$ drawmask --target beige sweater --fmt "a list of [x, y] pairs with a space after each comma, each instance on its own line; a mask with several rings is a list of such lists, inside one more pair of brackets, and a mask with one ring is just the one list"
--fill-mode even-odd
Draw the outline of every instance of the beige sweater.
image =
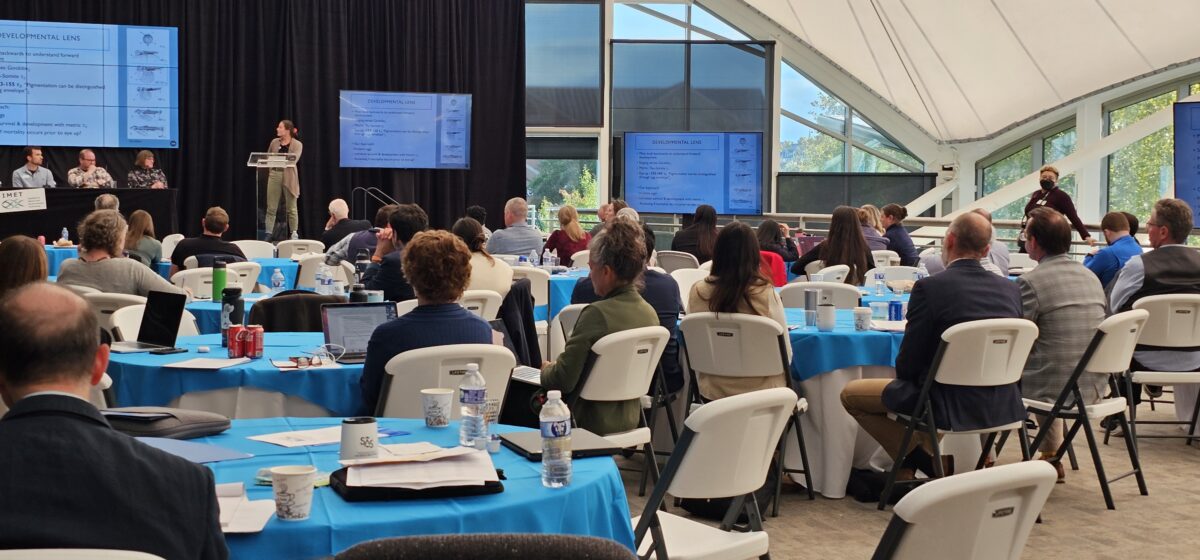
[[[783, 372], [779, 375], [760, 377], [727, 377], [710, 375], [702, 372], [697, 372], [698, 382], [701, 395], [710, 400], [717, 399], [758, 390], [789, 386]], [[780, 298], [772, 286], [768, 285], [750, 293], [753, 308], [742, 301], [736, 312], [768, 317], [777, 321], [786, 331], [787, 327], [785, 312]], [[689, 296], [688, 308], [692, 313], [709, 311], [708, 300], [713, 290], [712, 285], [700, 280], [693, 287]], [[789, 362], [791, 355], [790, 345], [787, 345]]]
[[468, 290], [490, 290], [499, 293], [502, 298], [510, 291], [513, 279], [513, 271], [509, 264], [495, 257], [489, 262], [488, 258], [481, 253], [475, 251], [471, 256], [471, 278], [468, 286]]

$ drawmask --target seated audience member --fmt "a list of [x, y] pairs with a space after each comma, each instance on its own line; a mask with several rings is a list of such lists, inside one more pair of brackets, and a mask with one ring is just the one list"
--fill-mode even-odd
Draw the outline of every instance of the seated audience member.
[[584, 232], [579, 222], [577, 210], [570, 205], [563, 205], [556, 215], [561, 228], [551, 233], [547, 241], [543, 247], [543, 251], [548, 250], [556, 253], [561, 262], [566, 266], [570, 266], [572, 256], [579, 251], [586, 250], [591, 237], [589, 233]]
[[766, 219], [760, 223], [756, 235], [761, 251], [767, 251], [777, 254], [786, 262], [798, 261], [799, 256], [797, 247], [790, 234], [790, 229], [786, 224], [777, 222], [771, 219]]
[[691, 220], [691, 224], [677, 232], [672, 241], [671, 250], [685, 252], [694, 255], [700, 264], [713, 260], [713, 248], [715, 244], [717, 235], [717, 215], [714, 207], [704, 204], [697, 207]]
[[474, 205], [467, 208], [465, 212], [465, 216], [474, 219], [480, 224], [485, 236], [485, 240], [490, 238], [492, 232], [487, 226], [487, 210], [481, 206]]
[[[753, 232], [748, 226], [739, 222], [733, 222], [723, 227], [717, 238], [711, 275], [693, 285], [689, 297], [688, 309], [692, 312], [740, 313], [767, 317], [779, 323], [786, 333], [787, 323], [782, 303], [770, 280], [764, 276], [761, 270], [758, 244]], [[764, 377], [723, 377], [710, 375], [697, 371], [700, 394], [707, 399], [718, 399], [757, 390], [788, 386], [786, 372]], [[789, 362], [792, 348], [788, 345]]]
[[5, 506], [0, 509], [0, 549], [49, 548], [90, 548], [138, 551], [172, 559], [223, 559], [229, 557], [220, 523], [213, 474], [209, 469], [117, 432], [88, 400], [93, 387], [100, 381], [108, 364], [109, 346], [101, 343], [98, 322], [88, 303], [64, 288], [40, 282], [14, 290], [0, 302], [0, 379], [0, 396], [11, 409], [0, 421], [0, 448], [7, 450], [0, 462], [0, 492]]
[[872, 224], [873, 217], [869, 211], [860, 207], [857, 211], [862, 232], [868, 247], [871, 251], [888, 249], [890, 240], [882, 235]]
[[533, 253], [540, 254], [543, 244], [541, 231], [527, 223], [528, 207], [524, 198], [511, 198], [505, 205], [504, 214], [505, 228], [493, 232], [488, 242], [488, 249], [493, 254], [527, 256]]
[[[1050, 208], [1036, 208], [1030, 212], [1026, 228], [1026, 249], [1031, 258], [1040, 263], [1033, 270], [1019, 277], [1016, 282], [1021, 292], [1025, 318], [1037, 324], [1039, 332], [1025, 365], [1021, 381], [1022, 397], [1053, 403], [1071, 378], [1074, 369], [1090, 343], [1097, 327], [1105, 319], [1106, 301], [1104, 291], [1095, 275], [1068, 255], [1071, 241], [1071, 227], [1064, 215]], [[1077, 382], [1086, 404], [1098, 402], [1107, 392], [1108, 374], [1084, 372]], [[1064, 440], [1063, 421], [1052, 424], [1040, 447], [1042, 459], [1052, 458]], [[1060, 481], [1065, 480], [1065, 469], [1057, 460], [1054, 464]]]
[[342, 199], [338, 198], [331, 201], [328, 207], [329, 218], [320, 239], [326, 247], [330, 247], [350, 234], [370, 229], [373, 224], [365, 220], [353, 220], [349, 218], [349, 209], [347, 203]]
[[155, 155], [149, 150], [140, 150], [137, 155], [134, 166], [127, 176], [127, 188], [136, 188], [164, 189], [168, 187], [167, 179], [162, 169], [155, 167]]
[[56, 188], [56, 183], [50, 170], [42, 166], [44, 159], [41, 147], [26, 146], [24, 152], [25, 164], [13, 171], [11, 188]]
[[[1154, 250], [1130, 257], [1111, 284], [1108, 308], [1114, 313], [1129, 311], [1137, 301], [1146, 296], [1173, 294], [1200, 294], [1200, 253], [1187, 245], [1187, 239], [1193, 227], [1192, 208], [1181, 199], [1161, 199], [1155, 203], [1146, 227], [1150, 243]], [[1187, 372], [1200, 370], [1200, 351], [1136, 350], [1130, 370]], [[1178, 420], [1189, 422], [1199, 387], [1195, 385], [1181, 384], [1174, 387], [1175, 410]], [[1133, 395], [1126, 395], [1125, 383], [1117, 383], [1120, 393], [1137, 405], [1141, 399], [1141, 385], [1133, 384]], [[1162, 390], [1148, 385], [1148, 390]]]
[[115, 195], [107, 193], [97, 196], [94, 200], [94, 210], [110, 210], [119, 211], [120, 210], [119, 205], [120, 205], [119, 198]]
[[905, 207], [893, 203], [884, 206], [881, 211], [881, 216], [880, 220], [884, 230], [883, 234], [889, 241], [887, 248], [898, 253], [900, 257], [902, 266], [916, 266], [918, 261], [918, 253], [911, 238], [902, 223], [907, 216], [907, 211]]
[[4, 239], [0, 244], [0, 299], [9, 292], [32, 282], [46, 281], [48, 273], [48, 263], [44, 247], [34, 239], [23, 235], [15, 235]]
[[374, 414], [386, 375], [385, 366], [391, 358], [406, 351], [434, 346], [461, 344], [491, 344], [493, 340], [492, 330], [489, 324], [457, 303], [467, 286], [471, 272], [470, 254], [465, 244], [453, 233], [435, 230], [415, 233], [403, 247], [403, 266], [419, 305], [406, 314], [376, 328], [370, 339], [360, 384], [366, 415]]
[[597, 210], [597, 216], [598, 222], [592, 229], [589, 234], [593, 237], [602, 230], [604, 226], [615, 214], [610, 203], [606, 203], [599, 206]]
[[[848, 382], [841, 395], [844, 408], [894, 459], [900, 455], [900, 445], [905, 429], [903, 421], [889, 419], [889, 412], [912, 413], [941, 341], [942, 332], [956, 324], [983, 319], [1022, 317], [1021, 293], [1015, 283], [984, 270], [979, 262], [989, 251], [990, 226], [981, 215], [966, 213], [955, 218], [948, 229], [943, 243], [949, 262], [946, 272], [917, 281], [912, 292], [907, 315], [908, 322], [896, 361], [896, 379], [865, 379]], [[951, 386], [934, 383], [929, 397], [935, 411], [935, 423], [942, 429], [969, 430], [1019, 421], [1026, 416], [1017, 383], [996, 387]], [[911, 480], [917, 468], [932, 477], [933, 470], [930, 441], [917, 431], [917, 445], [906, 458], [898, 477]]]
[[68, 171], [67, 180], [70, 186], [76, 188], [115, 188], [115, 183], [110, 174], [104, 169], [96, 165], [96, 155], [91, 149], [84, 149], [79, 152], [79, 166]]
[[205, 216], [202, 220], [202, 234], [196, 237], [180, 240], [171, 255], [171, 262], [170, 275], [174, 275], [177, 271], [185, 268], [184, 262], [189, 256], [212, 255], [228, 255], [245, 260], [245, 256], [241, 249], [234, 243], [223, 240], [222, 235], [229, 229], [229, 215], [220, 207], [215, 206], [208, 209]]
[[499, 293], [502, 298], [510, 291], [513, 280], [513, 271], [510, 265], [503, 261], [492, 257], [485, 248], [486, 242], [482, 226], [474, 218], [467, 217], [457, 220], [451, 231], [462, 240], [470, 252], [470, 279], [467, 290], [490, 290]]
[[615, 217], [627, 217], [632, 221], [636, 223], [641, 223], [640, 215], [634, 208], [626, 206], [620, 210], [616, 213]]
[[388, 227], [390, 216], [399, 206], [395, 204], [389, 204], [378, 209], [373, 222], [373, 228], [349, 234], [326, 249], [326, 265], [336, 266], [343, 261], [355, 262], [360, 254], [365, 252], [368, 259], [375, 249], [378, 240], [377, 231]]
[[[673, 393], [683, 388], [684, 375], [678, 359], [678, 344], [676, 337], [679, 315], [683, 308], [678, 283], [670, 275], [647, 268], [643, 274], [643, 284], [639, 289], [640, 296], [657, 312], [660, 324], [672, 334], [660, 360], [668, 392]], [[578, 280], [571, 295], [571, 304], [591, 304], [601, 299], [595, 292], [590, 276]], [[653, 232], [648, 225], [641, 225], [648, 259], [654, 253], [656, 240]]]
[[1127, 217], [1121, 212], [1109, 212], [1102, 219], [1101, 225], [1102, 233], [1109, 247], [1094, 250], [1084, 258], [1083, 264], [1098, 277], [1102, 286], [1107, 287], [1130, 258], [1143, 253], [1142, 248], [1130, 232], [1130, 225]]
[[820, 259], [826, 267], [838, 265], [846, 265], [850, 267], [850, 271], [843, 282], [853, 285], [863, 285], [867, 272], [874, 268], [874, 260], [863, 233], [859, 218], [858, 209], [847, 206], [839, 206], [833, 211], [828, 236], [802, 256], [792, 265], [791, 272], [797, 275], [805, 274], [805, 266]]
[[1127, 212], [1121, 212], [1126, 218], [1129, 224], [1129, 231], [1131, 236], [1136, 236], [1139, 232], [1139, 227], [1140, 223], [1138, 219], [1134, 214]]
[[94, 288], [102, 292], [128, 294], [146, 297], [150, 291], [159, 291], [184, 294], [184, 289], [177, 287], [137, 260], [123, 257], [123, 253], [128, 227], [123, 217], [114, 210], [101, 210], [90, 213], [78, 226], [79, 258], [62, 262], [56, 281], [60, 283]]
[[143, 210], [136, 210], [131, 215], [129, 221], [128, 232], [125, 237], [124, 246], [126, 253], [131, 257], [151, 267], [162, 259], [162, 243], [155, 238], [154, 223], [150, 214]]
[[[542, 388], [546, 390], [560, 390], [568, 402], [577, 397], [582, 387], [582, 379], [593, 344], [606, 335], [630, 329], [660, 325], [654, 309], [637, 293], [637, 284], [645, 269], [647, 254], [641, 227], [624, 218], [615, 218], [592, 241], [589, 247], [589, 275], [595, 292], [601, 299], [583, 309], [559, 359], [543, 364], [541, 375]], [[617, 402], [592, 402], [579, 398], [571, 411], [577, 426], [601, 435], [623, 432], [636, 428], [640, 418], [640, 399]]]
[[370, 290], [382, 290], [386, 300], [396, 302], [410, 300], [416, 297], [402, 267], [402, 255], [405, 246], [418, 233], [428, 229], [428, 219], [425, 211], [415, 204], [400, 204], [389, 218], [389, 226], [378, 233], [378, 240], [371, 262], [363, 276], [365, 287]]
[[[991, 231], [992, 239], [987, 257], [981, 259], [980, 263], [985, 270], [1006, 278], [1008, 277], [1010, 259], [1008, 246], [997, 238], [994, 226]], [[932, 274], [943, 272], [947, 267], [942, 257], [942, 253], [940, 249], [920, 257], [920, 263], [925, 265], [928, 272]], [[985, 217], [991, 225], [992, 218], [990, 212], [981, 208], [976, 208], [969, 211]]]

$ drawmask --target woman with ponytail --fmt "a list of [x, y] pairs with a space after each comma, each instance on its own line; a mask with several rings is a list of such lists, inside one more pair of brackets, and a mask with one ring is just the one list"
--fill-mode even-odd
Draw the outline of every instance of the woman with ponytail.
[[[264, 229], [269, 237], [273, 235], [278, 206], [284, 204], [289, 233], [298, 233], [298, 217], [297, 200], [300, 194], [297, 167], [273, 168], [268, 171]], [[294, 154], [298, 162], [304, 147], [297, 137], [299, 132], [292, 121], [286, 119], [279, 122], [276, 129], [276, 138], [272, 140], [268, 149], [269, 153]]]

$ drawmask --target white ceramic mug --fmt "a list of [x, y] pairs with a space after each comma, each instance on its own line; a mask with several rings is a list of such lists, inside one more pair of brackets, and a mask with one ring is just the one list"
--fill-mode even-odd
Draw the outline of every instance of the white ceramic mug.
[[317, 471], [316, 467], [309, 465], [276, 466], [270, 469], [277, 516], [282, 521], [300, 521], [308, 519], [310, 515]]
[[831, 304], [822, 304], [818, 306], [817, 315], [817, 326], [819, 331], [824, 332], [829, 332], [833, 331], [836, 324], [836, 307]]
[[432, 428], [443, 428], [448, 426], [452, 411], [454, 390], [442, 388], [421, 389], [422, 408], [426, 426]]
[[377, 438], [378, 434], [378, 425], [374, 417], [354, 417], [344, 419], [341, 426], [340, 460], [374, 458], [378, 456]]

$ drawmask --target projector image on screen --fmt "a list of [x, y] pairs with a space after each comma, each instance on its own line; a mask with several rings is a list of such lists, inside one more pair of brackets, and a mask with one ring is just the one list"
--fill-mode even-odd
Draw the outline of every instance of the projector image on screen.
[[470, 169], [471, 94], [447, 94], [353, 91], [344, 90], [339, 93], [340, 117], [340, 166], [348, 168], [389, 168]]
[[762, 132], [678, 133], [649, 133], [627, 132], [624, 136], [624, 192], [627, 202], [640, 212], [665, 213], [692, 213], [699, 204], [712, 205], [719, 214], [762, 214]]

